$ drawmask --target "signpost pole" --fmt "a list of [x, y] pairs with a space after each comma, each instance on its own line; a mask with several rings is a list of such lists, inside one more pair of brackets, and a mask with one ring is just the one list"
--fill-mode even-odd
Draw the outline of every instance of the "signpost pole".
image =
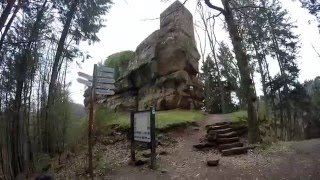
[[131, 161], [134, 162], [135, 162], [136, 158], [135, 160], [135, 147], [134, 132], [134, 110], [131, 110], [130, 113], [130, 126], [131, 124], [130, 128], [132, 129], [130, 129], [131, 145]]
[[150, 109], [150, 122], [151, 144], [151, 169], [156, 169], [156, 146], [155, 129], [155, 111], [153, 106], [151, 106]]
[[91, 92], [90, 105], [89, 119], [88, 126], [88, 147], [89, 165], [89, 170], [88, 168], [90, 175], [91, 179], [93, 179], [93, 167], [92, 156], [93, 140], [92, 135], [93, 137], [93, 125], [95, 100], [96, 99], [95, 96], [96, 78], [97, 65], [95, 63], [94, 67], [93, 76], [93, 80]]
[[[78, 82], [85, 85], [89, 87], [88, 89], [91, 90], [91, 95], [89, 92], [85, 93], [85, 97], [89, 97], [89, 110], [88, 131], [88, 150], [89, 164], [88, 171], [90, 175], [91, 179], [93, 179], [93, 172], [92, 151], [93, 147], [94, 117], [96, 99], [96, 95], [113, 95], [115, 94], [114, 90], [115, 88], [114, 83], [115, 81], [113, 77], [114, 75], [114, 69], [112, 68], [100, 66], [98, 67], [95, 63], [94, 66], [93, 75], [91, 76], [87, 74], [82, 72], [78, 72], [78, 74], [80, 78], [77, 79]], [[85, 98], [85, 104], [88, 102]]]

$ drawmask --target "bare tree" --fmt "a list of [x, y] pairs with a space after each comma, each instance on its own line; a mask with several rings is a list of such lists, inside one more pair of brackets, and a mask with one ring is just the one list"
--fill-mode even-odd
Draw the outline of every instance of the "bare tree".
[[212, 4], [209, 0], [204, 1], [208, 7], [217, 11], [224, 16], [224, 17], [232, 43], [234, 51], [236, 56], [237, 62], [241, 77], [241, 89], [242, 87], [247, 102], [248, 114], [249, 141], [251, 143], [255, 143], [260, 141], [260, 136], [258, 120], [257, 107], [257, 99], [254, 87], [253, 80], [250, 74], [251, 70], [250, 71], [249, 59], [243, 44], [242, 39], [239, 34], [239, 30], [234, 17], [233, 10], [230, 6], [230, 0], [221, 0], [223, 8], [217, 6]]

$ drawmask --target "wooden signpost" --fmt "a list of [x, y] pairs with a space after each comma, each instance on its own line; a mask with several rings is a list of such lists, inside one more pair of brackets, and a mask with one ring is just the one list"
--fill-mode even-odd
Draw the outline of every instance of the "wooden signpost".
[[135, 156], [135, 142], [138, 141], [142, 142], [149, 143], [151, 148], [151, 166], [149, 166], [153, 169], [156, 169], [156, 148], [155, 127], [155, 111], [153, 107], [151, 107], [150, 110], [144, 111], [131, 111], [130, 119], [131, 131], [131, 161], [134, 162], [136, 161]]
[[96, 96], [97, 94], [102, 95], [113, 95], [115, 94], [114, 89], [115, 88], [114, 83], [115, 81], [113, 77], [114, 72], [114, 68], [104, 67], [99, 67], [95, 64], [94, 66], [93, 75], [91, 76], [87, 74], [82, 72], [78, 72], [78, 75], [83, 78], [78, 78], [77, 81], [87, 86], [91, 89], [90, 99], [89, 112], [88, 133], [88, 145], [89, 167], [89, 171], [91, 179], [93, 179], [93, 173], [92, 154], [93, 142], [92, 138], [93, 132], [93, 124], [95, 104]]

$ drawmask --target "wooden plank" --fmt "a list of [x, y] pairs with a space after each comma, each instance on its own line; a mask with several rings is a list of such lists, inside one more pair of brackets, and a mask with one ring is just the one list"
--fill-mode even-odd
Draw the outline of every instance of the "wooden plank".
[[155, 123], [155, 111], [154, 107], [150, 107], [150, 122], [151, 138], [151, 169], [156, 169], [156, 143], [155, 130], [156, 132]]
[[103, 66], [99, 66], [97, 69], [98, 72], [112, 73], [114, 73], [114, 68], [107, 67]]
[[77, 81], [80, 83], [88, 86], [92, 86], [92, 82], [89, 81], [81, 78], [77, 78]]
[[214, 131], [219, 134], [228, 133], [233, 131], [233, 129], [231, 128], [227, 128], [225, 129], [211, 130], [208, 131]]
[[242, 154], [246, 154], [248, 149], [247, 147], [237, 147], [233, 148], [224, 150], [221, 151], [223, 157], [224, 156], [237, 155]]
[[94, 80], [93, 79], [93, 77], [92, 76], [82, 72], [78, 72], [78, 74], [79, 76], [84, 78], [90, 81]]
[[241, 142], [236, 142], [234, 143], [222, 144], [218, 146], [218, 148], [220, 151], [223, 150], [232, 148], [237, 147], [243, 147], [243, 143]]
[[110, 78], [103, 78], [99, 77], [101, 78], [97, 78], [97, 83], [104, 84], [111, 84], [115, 83], [115, 80]]
[[226, 138], [237, 137], [238, 135], [238, 133], [234, 131], [233, 132], [220, 134], [216, 135], [220, 138]]
[[135, 162], [136, 158], [135, 157], [135, 148], [134, 133], [134, 112], [135, 111], [131, 110], [130, 115], [130, 132], [131, 148], [131, 161], [134, 162]]
[[102, 84], [98, 83], [96, 86], [97, 89], [102, 89], [111, 90], [115, 89], [115, 85], [113, 84]]
[[224, 144], [228, 143], [239, 142], [239, 137], [235, 137], [231, 138], [218, 138], [217, 141], [219, 144]]
[[229, 125], [227, 124], [223, 125], [215, 126], [210, 126], [207, 128], [207, 132], [209, 130], [216, 130], [229, 128]]
[[99, 89], [95, 89], [95, 93], [97, 94], [104, 95], [114, 95], [115, 93], [115, 92], [111, 90]]
[[98, 77], [112, 78], [113, 79], [114, 78], [114, 74], [112, 73], [101, 72], [97, 72], [97, 77], [100, 78]]

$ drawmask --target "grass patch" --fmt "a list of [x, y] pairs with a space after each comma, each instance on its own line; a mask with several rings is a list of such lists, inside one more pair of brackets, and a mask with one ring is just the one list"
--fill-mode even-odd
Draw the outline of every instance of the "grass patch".
[[[204, 115], [199, 111], [174, 110], [170, 110], [168, 111], [160, 111], [156, 112], [156, 128], [159, 129], [164, 129], [169, 127], [173, 125], [176, 125], [182, 123], [190, 123], [203, 119]], [[105, 109], [102, 109], [97, 111], [96, 116], [96, 122], [98, 127], [104, 127], [109, 126], [114, 124], [118, 124], [119, 125], [121, 129], [128, 129], [130, 125], [130, 121], [129, 120], [130, 116], [129, 113], [121, 113], [117, 112], [117, 113], [112, 112]]]
[[247, 117], [247, 111], [243, 110], [239, 110], [241, 111], [238, 111], [231, 113], [228, 114], [230, 118], [231, 121], [234, 122], [242, 121], [246, 121]]
[[163, 129], [168, 127], [172, 125], [183, 123], [188, 123], [195, 122], [198, 120], [199, 120], [203, 119], [204, 115], [199, 111], [191, 111], [175, 110], [172, 110], [168, 111], [162, 111], [156, 112], [156, 128], [159, 129]]
[[95, 115], [95, 120], [96, 126], [98, 131], [105, 133], [108, 133], [111, 125], [116, 124], [120, 125], [120, 127], [125, 129], [129, 128], [129, 113], [123, 113], [115, 112], [112, 110], [107, 109], [107, 108], [102, 106], [98, 106]]

